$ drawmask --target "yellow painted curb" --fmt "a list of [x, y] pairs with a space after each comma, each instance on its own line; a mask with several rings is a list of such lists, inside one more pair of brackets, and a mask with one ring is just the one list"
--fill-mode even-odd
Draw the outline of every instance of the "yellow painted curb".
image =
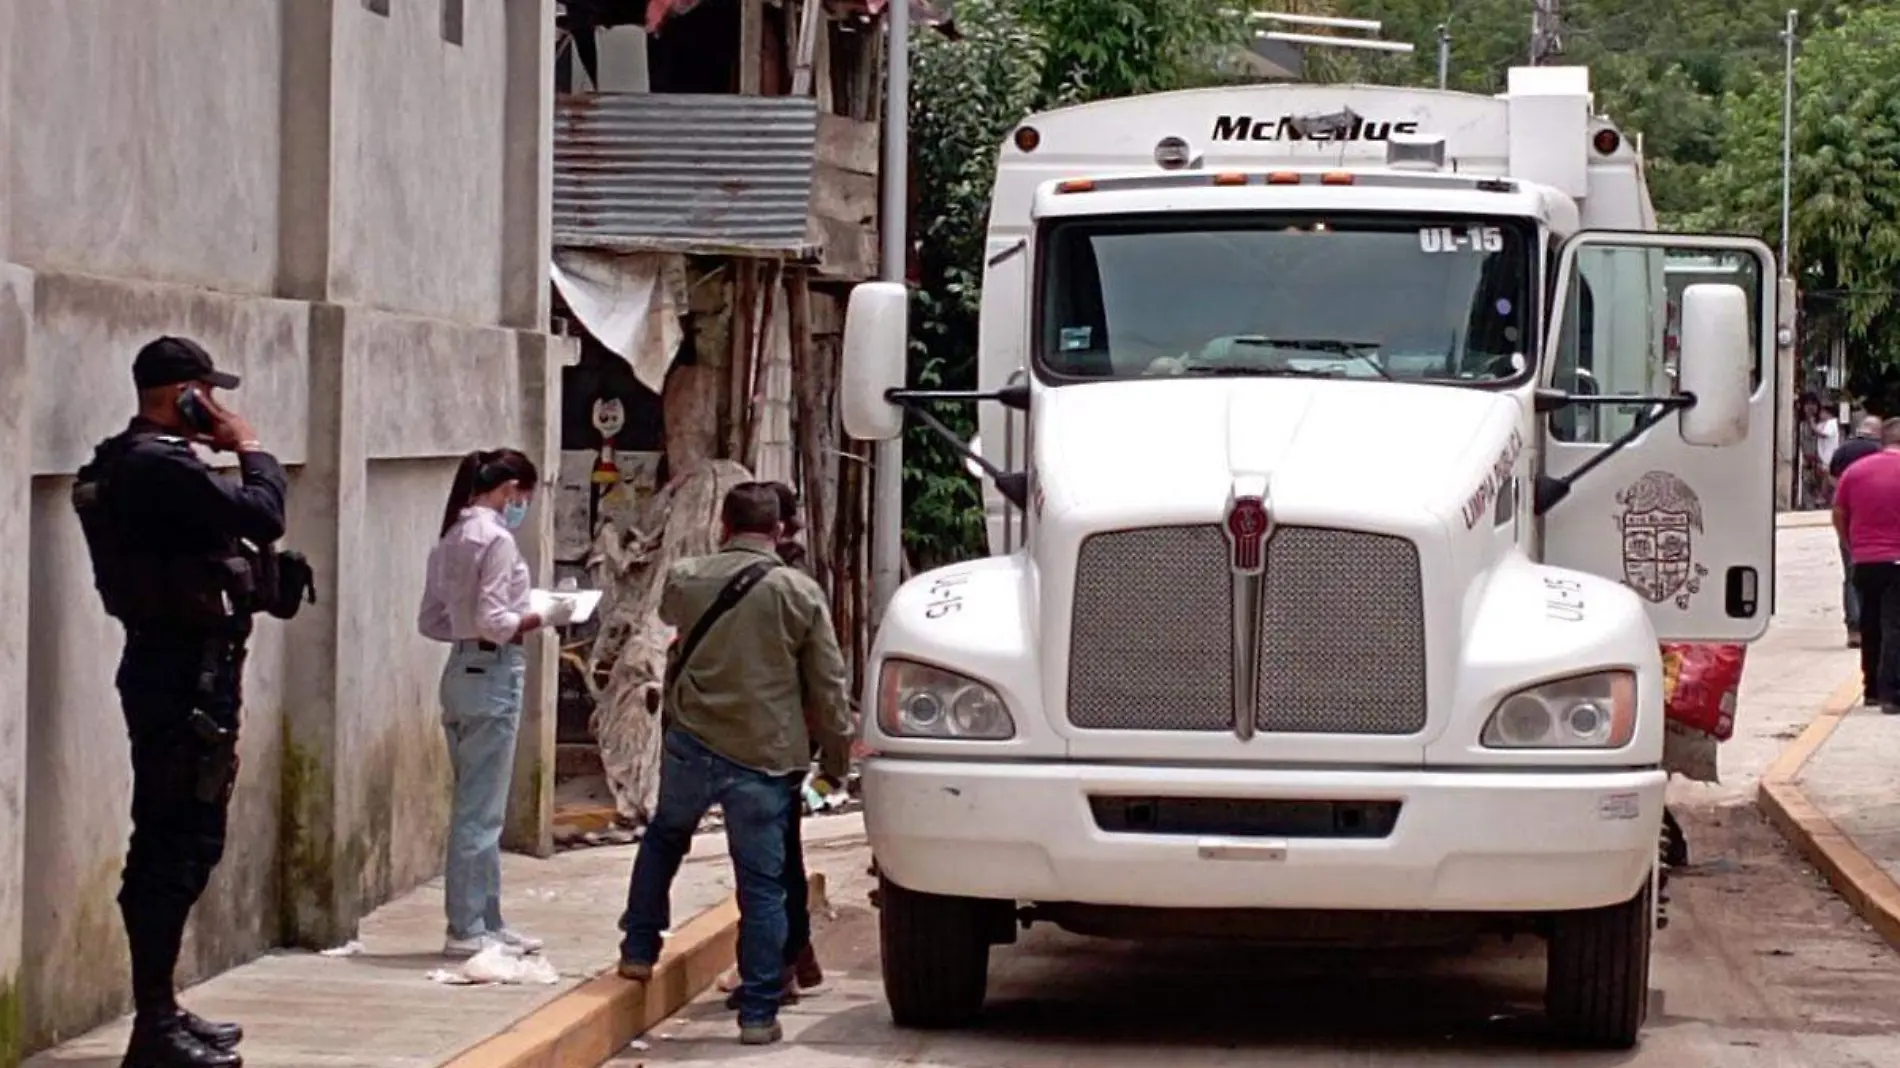
[[1801, 735], [1770, 765], [1759, 784], [1759, 804], [1769, 819], [1809, 862], [1815, 865], [1853, 909], [1890, 944], [1900, 949], [1900, 885], [1802, 792], [1797, 782], [1801, 770], [1838, 727], [1840, 720], [1859, 704], [1861, 680], [1857, 677], [1840, 688]]
[[[669, 939], [649, 983], [625, 981], [610, 971], [585, 982], [519, 1020], [504, 1031], [453, 1058], [444, 1068], [594, 1068], [622, 1052], [632, 1040], [661, 1022], [710, 987], [734, 960], [739, 916], [736, 899], [729, 898], [691, 920]], [[810, 875], [811, 910], [816, 914], [827, 908], [823, 873]]]

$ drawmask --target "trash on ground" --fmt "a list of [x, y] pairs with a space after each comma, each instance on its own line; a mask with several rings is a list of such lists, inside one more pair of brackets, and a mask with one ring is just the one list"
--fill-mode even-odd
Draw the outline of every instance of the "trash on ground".
[[366, 952], [366, 947], [359, 940], [352, 940], [342, 945], [319, 951], [322, 956], [337, 958], [352, 957]]
[[431, 982], [447, 985], [551, 985], [560, 982], [559, 972], [546, 957], [539, 953], [524, 955], [510, 946], [490, 945], [455, 969], [436, 969], [426, 974]]

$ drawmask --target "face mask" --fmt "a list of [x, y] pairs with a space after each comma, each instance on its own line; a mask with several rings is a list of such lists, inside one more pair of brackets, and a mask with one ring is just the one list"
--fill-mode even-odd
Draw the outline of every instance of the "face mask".
[[506, 527], [512, 530], [518, 529], [525, 520], [528, 508], [527, 502], [517, 499], [507, 503], [502, 512], [502, 519]]

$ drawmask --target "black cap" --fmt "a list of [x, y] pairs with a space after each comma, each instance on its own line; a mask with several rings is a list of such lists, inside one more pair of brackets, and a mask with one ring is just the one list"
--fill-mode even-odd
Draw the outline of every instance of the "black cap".
[[151, 341], [139, 350], [132, 365], [136, 388], [143, 390], [191, 382], [205, 382], [217, 388], [236, 389], [240, 384], [239, 377], [216, 369], [211, 357], [202, 346], [188, 339], [166, 336]]

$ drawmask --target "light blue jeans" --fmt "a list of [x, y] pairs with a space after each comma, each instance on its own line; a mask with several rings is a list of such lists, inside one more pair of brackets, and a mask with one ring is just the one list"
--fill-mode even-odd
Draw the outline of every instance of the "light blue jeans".
[[445, 868], [445, 904], [450, 938], [462, 939], [502, 930], [500, 838], [510, 789], [525, 677], [525, 651], [519, 644], [484, 649], [477, 641], [456, 641], [442, 675], [440, 690], [444, 726], [454, 775], [454, 789]]

